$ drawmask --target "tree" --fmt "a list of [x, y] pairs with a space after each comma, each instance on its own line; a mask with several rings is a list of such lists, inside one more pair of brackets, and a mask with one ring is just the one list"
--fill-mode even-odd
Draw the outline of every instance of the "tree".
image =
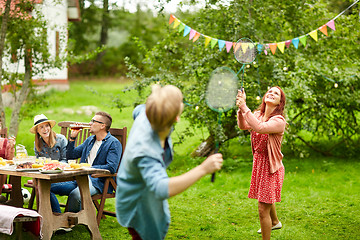
[[[25, 101], [30, 101], [29, 95], [33, 90], [31, 80], [34, 75], [40, 75], [50, 68], [57, 67], [63, 67], [62, 65], [65, 60], [60, 57], [55, 57], [50, 56], [47, 35], [47, 29], [48, 25], [41, 12], [35, 7], [34, 2], [28, 1], [21, 1], [16, 4], [14, 12], [10, 16], [7, 22], [8, 27], [6, 33], [6, 41], [5, 43], [8, 50], [6, 54], [7, 59], [11, 61], [20, 61], [24, 59], [25, 73], [23, 74], [7, 72], [3, 72], [2, 78], [8, 81], [12, 86], [14, 98], [14, 106], [12, 110], [9, 132], [12, 135], [16, 135], [18, 130], [19, 121], [22, 114], [22, 107]], [[4, 105], [0, 104], [0, 112], [4, 114]], [[22, 78], [22, 85], [17, 84], [17, 80]], [[2, 121], [3, 127], [6, 127], [6, 122]], [[31, 16], [28, 11], [32, 9], [31, 13]], [[5, 21], [5, 18], [3, 18], [3, 25]], [[12, 56], [17, 56], [14, 58], [10, 57]], [[0, 98], [3, 98], [1, 93]]]
[[[4, 14], [3, 12], [2, 20], [0, 38], [0, 82], [2, 82], [3, 66], [3, 57], [5, 41], [6, 34], [8, 21], [9, 17], [11, 0], [6, 0]], [[1, 128], [5, 128], [6, 126], [6, 119], [3, 104], [2, 94], [0, 92], [0, 114], [1, 124]]]
[[[247, 102], [251, 109], [255, 109], [260, 102], [255, 99], [259, 93], [264, 94], [269, 86], [279, 85], [284, 89], [287, 96], [289, 134], [285, 135], [288, 149], [302, 155], [308, 154], [302, 143], [326, 155], [351, 155], [360, 147], [358, 122], [359, 114], [359, 77], [358, 72], [360, 61], [358, 33], [359, 29], [357, 14], [348, 12], [337, 19], [337, 28], [335, 32], [329, 29], [329, 38], [318, 31], [319, 39], [317, 43], [308, 35], [305, 48], [300, 42], [298, 49], [291, 45], [283, 54], [278, 48], [273, 56], [270, 52], [266, 56], [263, 51], [257, 56], [256, 63], [249, 65], [245, 72], [245, 87], [247, 91]], [[176, 13], [177, 17], [196, 31], [218, 39], [236, 41], [242, 37], [247, 37], [256, 42], [265, 43], [280, 42], [304, 35], [321, 26], [337, 15], [339, 9], [332, 9], [326, 0], [318, 1], [303, 0], [299, 1], [259, 1], [232, 1], [226, 6], [219, 1], [214, 0], [206, 2], [205, 8], [193, 13]], [[138, 90], [140, 98], [144, 98], [144, 89], [149, 85], [157, 82], [161, 84], [173, 84], [182, 89], [186, 102], [190, 103], [183, 113], [193, 127], [206, 127], [209, 133], [209, 138], [204, 141], [198, 155], [206, 155], [214, 149], [213, 143], [217, 126], [217, 113], [210, 110], [206, 105], [204, 99], [207, 82], [212, 71], [218, 67], [226, 65], [236, 72], [241, 66], [234, 58], [232, 54], [227, 54], [224, 48], [220, 53], [217, 44], [213, 49], [204, 47], [204, 40], [200, 39], [194, 43], [175, 29], [168, 27], [165, 20], [163, 26], [169, 29], [167, 35], [164, 35], [162, 40], [148, 51], [144, 51], [145, 61], [154, 74], [141, 73], [131, 62], [128, 67], [135, 70], [131, 76], [136, 80], [133, 88]], [[243, 136], [247, 134], [238, 130], [235, 119], [236, 111], [235, 109], [223, 115], [220, 139], [222, 143], [238, 135]], [[343, 80], [340, 88], [335, 88], [324, 76]]]
[[[108, 36], [109, 22], [110, 24], [109, 13], [109, 1], [107, 0], [103, 0], [102, 18], [101, 25], [101, 31], [100, 36], [99, 47], [105, 46], [107, 44]], [[105, 55], [106, 51], [107, 50], [104, 50], [97, 55], [96, 64], [96, 65], [100, 65], [103, 57]]]

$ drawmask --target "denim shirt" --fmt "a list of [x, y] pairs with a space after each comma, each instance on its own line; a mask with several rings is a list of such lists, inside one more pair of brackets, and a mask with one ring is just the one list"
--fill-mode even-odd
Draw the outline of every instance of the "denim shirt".
[[66, 152], [67, 140], [64, 135], [60, 134], [56, 134], [56, 141], [55, 145], [51, 148], [48, 146], [42, 138], [40, 138], [41, 152], [37, 151], [36, 147], [34, 147], [35, 155], [37, 158], [41, 157], [45, 157], [50, 158], [53, 160], [58, 160], [62, 162], [67, 162], [66, 156]]
[[[121, 156], [122, 152], [122, 146], [119, 140], [113, 136], [108, 132], [105, 138], [103, 139], [99, 149], [91, 167], [93, 168], [104, 169], [108, 170], [112, 173], [115, 173], [117, 171]], [[91, 150], [96, 140], [96, 136], [92, 135], [85, 140], [82, 144], [75, 148], [75, 141], [69, 141], [67, 148], [67, 159], [76, 159], [81, 157], [80, 163], [86, 163]], [[104, 178], [93, 178], [90, 176], [93, 186], [97, 189], [102, 193], [103, 191], [105, 180]], [[111, 185], [109, 185], [108, 193], [112, 193], [113, 189]]]
[[169, 182], [169, 178], [166, 171], [166, 167], [171, 163], [173, 156], [171, 139], [168, 137], [165, 143], [165, 150], [161, 147], [160, 139], [157, 133], [153, 131], [145, 113], [145, 105], [140, 105], [134, 110], [133, 115], [135, 120], [129, 135], [126, 148], [117, 176], [116, 207], [116, 215], [119, 222], [122, 226], [134, 228], [143, 240], [151, 240], [164, 239], [168, 230], [170, 222], [170, 213], [167, 198], [169, 198], [168, 186]]

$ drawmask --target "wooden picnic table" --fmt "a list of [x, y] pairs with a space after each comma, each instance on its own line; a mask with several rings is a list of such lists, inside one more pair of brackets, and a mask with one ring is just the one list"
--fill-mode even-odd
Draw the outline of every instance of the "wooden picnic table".
[[[96, 219], [96, 210], [91, 198], [89, 189], [88, 176], [90, 174], [100, 174], [109, 173], [109, 170], [91, 168], [71, 171], [64, 171], [60, 173], [47, 174], [36, 171], [17, 171], [16, 169], [4, 168], [0, 170], [0, 174], [8, 175], [12, 184], [12, 189], [9, 200], [6, 204], [17, 207], [23, 207], [23, 199], [21, 191], [21, 177], [28, 177], [33, 178], [34, 184], [37, 184], [38, 188], [37, 194], [38, 208], [38, 212], [43, 218], [43, 225], [42, 227], [43, 239], [50, 239], [54, 231], [61, 227], [67, 228], [79, 224], [86, 225], [91, 235], [92, 239], [102, 239], [99, 230]], [[50, 191], [51, 183], [58, 182], [71, 181], [76, 180], [80, 190], [82, 210], [77, 213], [67, 212], [60, 214], [53, 214], [50, 201]]]

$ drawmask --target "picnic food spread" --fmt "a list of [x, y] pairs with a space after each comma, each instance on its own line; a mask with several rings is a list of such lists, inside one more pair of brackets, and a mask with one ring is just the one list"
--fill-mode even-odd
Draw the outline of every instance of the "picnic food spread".
[[5, 166], [6, 164], [10, 165], [14, 165], [14, 161], [12, 160], [4, 160], [4, 159], [0, 157], [0, 166]]
[[57, 160], [51, 160], [51, 162], [49, 162], [45, 163], [40, 161], [32, 162], [18, 162], [11, 160], [7, 160], [0, 158], [0, 167], [10, 167], [12, 164], [14, 168], [15, 169], [19, 171], [25, 171], [38, 170], [48, 172], [48, 171], [61, 170], [61, 171], [66, 170], [79, 170], [84, 169], [92, 167], [89, 163], [77, 163], [71, 162], [70, 164], [66, 163], [60, 162]]
[[28, 169], [32, 168], [33, 163], [31, 162], [24, 162], [26, 163], [21, 163], [16, 166], [16, 169]]

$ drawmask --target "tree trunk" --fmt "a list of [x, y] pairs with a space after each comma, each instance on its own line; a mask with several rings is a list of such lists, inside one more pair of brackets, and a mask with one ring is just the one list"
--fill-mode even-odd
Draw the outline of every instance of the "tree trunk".
[[16, 136], [18, 131], [19, 121], [20, 112], [24, 101], [26, 100], [30, 90], [29, 85], [30, 87], [30, 81], [32, 76], [31, 67], [31, 62], [30, 64], [31, 58], [31, 49], [26, 49], [25, 52], [25, 74], [23, 83], [18, 98], [16, 99], [14, 108], [11, 117], [10, 127], [9, 130], [9, 134], [12, 135]]
[[[6, 0], [5, 11], [3, 15], [1, 28], [0, 43], [0, 83], [2, 82], [2, 78], [3, 60], [3, 56], [5, 41], [7, 29], [7, 25], [9, 16], [11, 0]], [[3, 103], [1, 87], [0, 90], [0, 112], [1, 128], [6, 128], [6, 122], [5, 111]]]
[[[191, 156], [194, 157], [205, 157], [213, 153], [215, 149], [215, 138], [213, 134], [210, 134], [208, 138], [204, 141], [192, 152]], [[219, 146], [220, 148], [221, 144], [229, 140], [238, 136], [236, 121], [228, 121], [227, 123], [223, 123], [223, 125], [222, 125], [224, 133], [226, 137], [226, 139], [219, 142]], [[231, 119], [236, 119], [236, 111], [233, 111], [231, 115], [232, 116], [227, 116]]]
[[[109, 0], [103, 0], [103, 11], [102, 18], [101, 33], [100, 38], [99, 47], [101, 47], [107, 44], [108, 39], [108, 35], [109, 17]], [[105, 50], [98, 53], [96, 61], [96, 64], [97, 66], [101, 64], [103, 56], [105, 55], [106, 51], [107, 50]]]
[[198, 146], [191, 154], [192, 157], [204, 157], [209, 156], [213, 151], [214, 153], [215, 147], [215, 140], [213, 135], [209, 135], [209, 137]]

